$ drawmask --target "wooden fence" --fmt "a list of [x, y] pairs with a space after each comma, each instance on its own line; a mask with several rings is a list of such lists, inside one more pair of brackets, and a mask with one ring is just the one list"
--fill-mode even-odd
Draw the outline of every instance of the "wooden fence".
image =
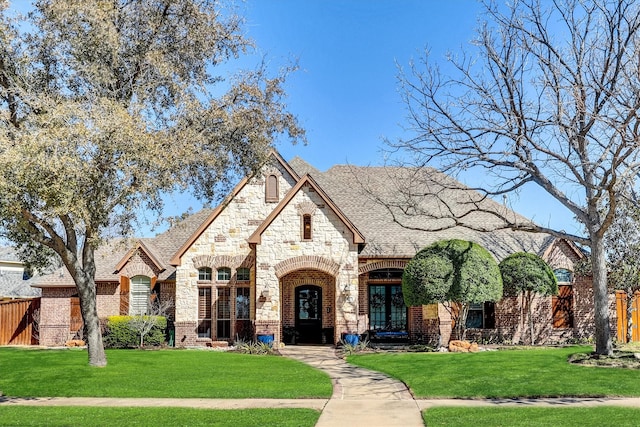
[[[621, 342], [627, 342], [627, 329], [628, 325], [627, 316], [627, 296], [625, 292], [621, 291], [616, 291], [616, 301], [617, 323], [617, 339]], [[631, 341], [640, 341], [640, 331], [639, 327], [640, 315], [640, 292], [635, 292], [634, 297], [632, 300], [632, 334]]]
[[40, 306], [40, 298], [30, 298], [26, 299], [21, 299], [5, 301], [0, 301], [0, 345], [27, 345], [38, 344], [37, 331], [34, 334], [34, 315]]

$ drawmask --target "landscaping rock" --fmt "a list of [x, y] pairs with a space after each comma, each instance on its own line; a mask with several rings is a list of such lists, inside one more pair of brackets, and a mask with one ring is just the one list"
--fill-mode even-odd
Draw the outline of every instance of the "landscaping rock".
[[449, 352], [478, 352], [479, 348], [477, 343], [471, 343], [467, 341], [457, 340], [452, 340], [449, 344]]

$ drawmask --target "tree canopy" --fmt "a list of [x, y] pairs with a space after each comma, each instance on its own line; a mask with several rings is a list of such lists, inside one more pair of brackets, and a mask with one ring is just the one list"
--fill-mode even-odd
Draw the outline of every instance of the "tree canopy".
[[545, 261], [537, 255], [530, 253], [519, 252], [511, 255], [500, 262], [499, 266], [503, 281], [504, 291], [505, 296], [515, 296], [522, 295], [523, 300], [522, 311], [527, 307], [529, 328], [531, 344], [535, 344], [533, 306], [533, 298], [537, 295], [541, 295], [546, 296], [558, 294], [558, 287], [557, 280], [554, 273]]
[[402, 283], [405, 302], [408, 306], [450, 302], [460, 304], [460, 309], [457, 313], [451, 312], [458, 317], [456, 324], [459, 331], [459, 337], [463, 336], [469, 304], [474, 303], [482, 303], [486, 301], [497, 301], [502, 298], [503, 288], [500, 272], [498, 265], [492, 255], [483, 247], [473, 242], [454, 239], [439, 241], [421, 250], [408, 262], [403, 274]]
[[[400, 164], [421, 170], [430, 165], [453, 175], [476, 171], [475, 188], [459, 186], [459, 190], [469, 192], [465, 211], [448, 211], [446, 199], [440, 216], [453, 226], [464, 226], [490, 232], [498, 228], [545, 233], [591, 247], [595, 309], [596, 353], [612, 354], [604, 244], [604, 235], [616, 216], [616, 206], [625, 185], [636, 179], [640, 166], [640, 100], [638, 62], [640, 55], [640, 4], [633, 0], [561, 0], [550, 2], [519, 0], [507, 3], [486, 0], [476, 37], [468, 50], [450, 53], [443, 61], [434, 60], [427, 54], [400, 75], [401, 90], [408, 110], [408, 126], [413, 133], [409, 138], [389, 142], [391, 150], [407, 155], [398, 157]], [[482, 199], [526, 190], [532, 186], [539, 187], [569, 210], [586, 230], [584, 235], [526, 221], [505, 211], [483, 208]], [[423, 198], [422, 185], [399, 185], [409, 215], [420, 215], [418, 199]], [[468, 221], [479, 210], [495, 218], [482, 225]], [[424, 221], [425, 230], [435, 221]]]
[[278, 135], [285, 134], [294, 142], [305, 139], [295, 117], [287, 111], [283, 84], [291, 66], [271, 76], [265, 64], [230, 76], [219, 66], [252, 49], [252, 42], [243, 36], [241, 19], [226, 2], [215, 0], [40, 0], [26, 17], [13, 18], [7, 10], [7, 0], [0, 0], [0, 194], [0, 233], [17, 244], [23, 256], [32, 262], [47, 260], [55, 252], [75, 280], [88, 336], [90, 364], [105, 365], [95, 306], [94, 251], [106, 235], [130, 235], [142, 210], [162, 213], [162, 195], [166, 192], [187, 190], [211, 200], [239, 174], [249, 174], [263, 162]]
[[529, 292], [542, 295], [553, 295], [557, 294], [558, 290], [557, 280], [553, 272], [546, 262], [538, 256], [531, 253], [520, 252], [511, 255], [500, 262], [499, 266], [503, 281], [504, 293], [505, 296], [516, 296], [524, 292]]

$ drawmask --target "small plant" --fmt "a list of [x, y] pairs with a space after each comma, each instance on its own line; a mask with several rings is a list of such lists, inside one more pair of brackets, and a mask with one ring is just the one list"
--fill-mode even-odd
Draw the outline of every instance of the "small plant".
[[341, 339], [340, 342], [343, 351], [345, 355], [350, 355], [360, 353], [369, 350], [370, 344], [368, 340], [361, 340], [356, 344], [352, 344]]
[[412, 345], [406, 350], [409, 352], [436, 352], [439, 350], [435, 347], [424, 344], [414, 344], [416, 345]]
[[270, 344], [254, 341], [247, 341], [240, 339], [235, 342], [237, 352], [245, 354], [271, 355], [277, 354], [276, 350]]

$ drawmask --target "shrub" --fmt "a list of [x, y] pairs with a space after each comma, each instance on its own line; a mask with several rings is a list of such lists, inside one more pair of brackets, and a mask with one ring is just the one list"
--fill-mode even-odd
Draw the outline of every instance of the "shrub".
[[[109, 316], [107, 319], [106, 330], [104, 338], [104, 343], [107, 348], [135, 348], [140, 346], [140, 337], [138, 331], [132, 326], [132, 320], [137, 316]], [[144, 341], [147, 345], [154, 346], [162, 345], [165, 341], [166, 335], [167, 321], [165, 317], [161, 316], [156, 316], [156, 323], [144, 337]]]
[[254, 341], [246, 341], [238, 339], [235, 344], [237, 352], [245, 354], [273, 355], [277, 355], [278, 353], [273, 347], [272, 345], [266, 343]]

